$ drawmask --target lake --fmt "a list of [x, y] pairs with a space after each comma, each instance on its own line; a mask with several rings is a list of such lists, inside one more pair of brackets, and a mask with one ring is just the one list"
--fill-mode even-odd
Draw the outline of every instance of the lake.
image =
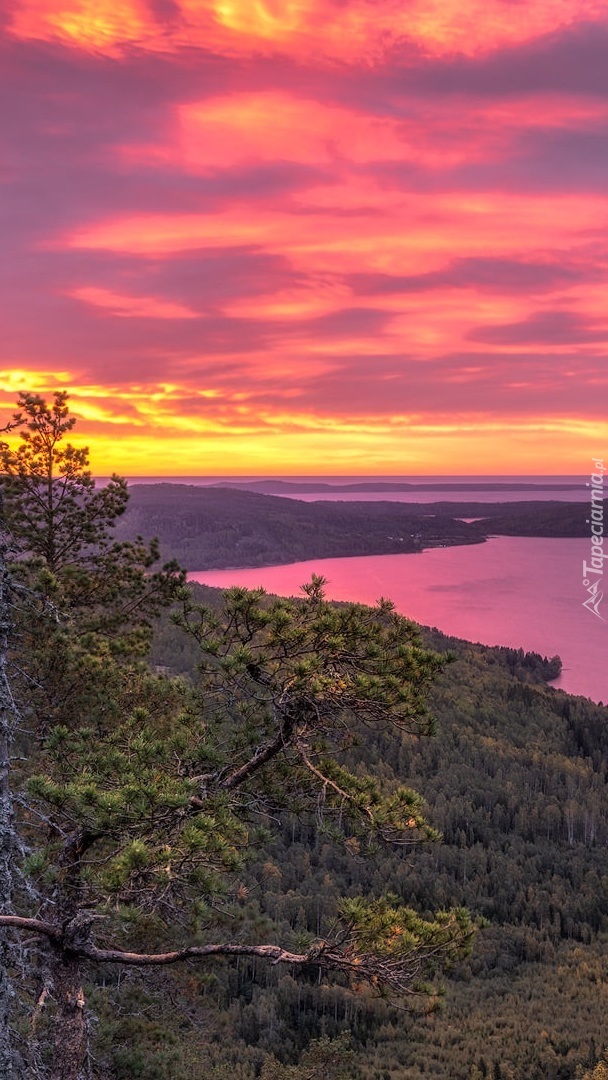
[[[327, 594], [329, 599], [357, 601], [371, 605], [382, 596], [392, 599], [399, 612], [425, 625], [435, 626], [447, 634], [489, 645], [503, 645], [537, 652], [547, 656], [560, 655], [564, 664], [561, 677], [553, 685], [570, 692], [608, 703], [608, 624], [581, 605], [588, 596], [582, 585], [582, 561], [589, 553], [588, 539], [563, 539], [498, 537], [481, 544], [432, 549], [415, 554], [337, 558], [262, 568], [196, 572], [189, 579], [224, 588], [234, 584], [252, 588], [261, 585], [269, 592], [285, 596], [298, 595], [300, 585], [317, 572], [328, 579]], [[608, 597], [605, 602], [605, 616], [608, 620]]]
[[382, 502], [419, 503], [426, 504], [439, 502], [446, 503], [494, 503], [555, 501], [560, 502], [589, 502], [589, 492], [582, 486], [577, 490], [548, 489], [504, 491], [506, 490], [481, 491], [460, 489], [427, 491], [334, 493], [330, 492], [300, 493], [280, 492], [282, 497], [308, 502]]

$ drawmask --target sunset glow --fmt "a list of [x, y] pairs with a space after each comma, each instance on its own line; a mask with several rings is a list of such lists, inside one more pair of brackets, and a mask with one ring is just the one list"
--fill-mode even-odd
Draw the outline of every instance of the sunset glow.
[[606, 448], [608, 309], [606, 298], [608, 207], [608, 16], [604, 0], [551, 0], [212, 0], [16, 0], [0, 19], [4, 111], [0, 176], [4, 209], [0, 404], [6, 417], [20, 391], [67, 389], [96, 473], [133, 475], [579, 473]]

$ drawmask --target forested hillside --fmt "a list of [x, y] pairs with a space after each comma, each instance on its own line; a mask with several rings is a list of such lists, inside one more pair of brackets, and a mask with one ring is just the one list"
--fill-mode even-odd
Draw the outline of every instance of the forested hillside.
[[[567, 537], [588, 535], [588, 509], [583, 503], [523, 502], [490, 504], [477, 502], [424, 504], [389, 502], [303, 502], [293, 499], [239, 490], [181, 484], [138, 484], [131, 487], [129, 506], [115, 533], [119, 539], [132, 539], [137, 535], [158, 536], [164, 556], [176, 558], [189, 570], [268, 565], [331, 557], [414, 552], [430, 547], [483, 542], [488, 535], [506, 534], [510, 535]], [[464, 519], [479, 518], [471, 523]]]
[[[194, 1039], [212, 1076], [224, 1076], [220, 1062], [242, 1060], [234, 1076], [253, 1077], [270, 1054], [285, 1064], [295, 1060], [310, 1038], [350, 1031], [354, 1037], [359, 1073], [368, 1080], [476, 1080], [481, 1077], [521, 1080], [575, 1080], [577, 1066], [592, 1066], [603, 1047], [608, 994], [604, 977], [604, 955], [608, 926], [608, 807], [605, 796], [608, 755], [608, 710], [582, 698], [572, 697], [545, 685], [556, 673], [556, 663], [516, 650], [471, 645], [428, 631], [426, 637], [434, 649], [455, 651], [459, 659], [447, 669], [431, 698], [439, 729], [431, 740], [405, 736], [396, 744], [366, 729], [348, 755], [355, 770], [364, 766], [387, 782], [405, 781], [426, 795], [431, 820], [443, 833], [442, 843], [394, 853], [382, 849], [370, 863], [352, 850], [339, 851], [319, 832], [292, 815], [282, 817], [278, 834], [261, 845], [245, 879], [247, 919], [257, 926], [277, 919], [286, 934], [316, 933], [339, 894], [388, 890], [427, 911], [462, 903], [485, 921], [469, 960], [460, 963], [447, 983], [443, 1009], [428, 1016], [408, 1015], [359, 993], [310, 985], [248, 963], [193, 980], [187, 1036], [176, 1053], [176, 1077], [196, 1076], [188, 1064], [190, 1039]], [[184, 671], [194, 658], [187, 643], [182, 648], [166, 629], [156, 643], [156, 660]], [[145, 1028], [151, 1054], [163, 1027], [157, 1007], [148, 1001], [155, 1022]], [[209, 1038], [224, 1040], [211, 1048], [196, 1026], [202, 1016]], [[200, 593], [213, 601], [213, 589]], [[137, 992], [132, 982], [124, 994]]]

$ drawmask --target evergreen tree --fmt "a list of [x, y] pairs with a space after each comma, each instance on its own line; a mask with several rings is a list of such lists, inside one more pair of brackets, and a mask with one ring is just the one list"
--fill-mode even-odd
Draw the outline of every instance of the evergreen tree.
[[328, 1076], [332, 1080], [355, 1080], [362, 1075], [357, 1067], [356, 1056], [350, 1045], [349, 1037], [341, 1036], [332, 1040], [326, 1037], [313, 1042], [303, 1055], [298, 1066], [287, 1067], [278, 1063], [268, 1063], [262, 1071], [262, 1080], [327, 1080]]
[[97, 557], [101, 546], [107, 545], [107, 532], [126, 508], [128, 498], [126, 481], [114, 474], [108, 484], [98, 490], [88, 468], [88, 450], [63, 441], [77, 421], [69, 415], [66, 392], [58, 392], [51, 407], [39, 395], [25, 394], [18, 399], [18, 408], [9, 426], [19, 432], [21, 440], [16, 450], [5, 443], [0, 447], [0, 468], [3, 496], [4, 527], [10, 531], [21, 550], [41, 556], [52, 574], [81, 555], [83, 549], [92, 549]]

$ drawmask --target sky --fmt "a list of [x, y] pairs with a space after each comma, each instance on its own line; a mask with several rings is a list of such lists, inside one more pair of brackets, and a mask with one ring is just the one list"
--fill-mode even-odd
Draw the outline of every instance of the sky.
[[89, 444], [93, 472], [134, 475], [585, 474], [608, 450], [608, 294], [608, 5], [602, 0], [315, 0], [5, 0], [0, 11], [1, 155], [0, 409], [8, 417], [19, 393], [68, 389], [78, 423], [73, 441]]

